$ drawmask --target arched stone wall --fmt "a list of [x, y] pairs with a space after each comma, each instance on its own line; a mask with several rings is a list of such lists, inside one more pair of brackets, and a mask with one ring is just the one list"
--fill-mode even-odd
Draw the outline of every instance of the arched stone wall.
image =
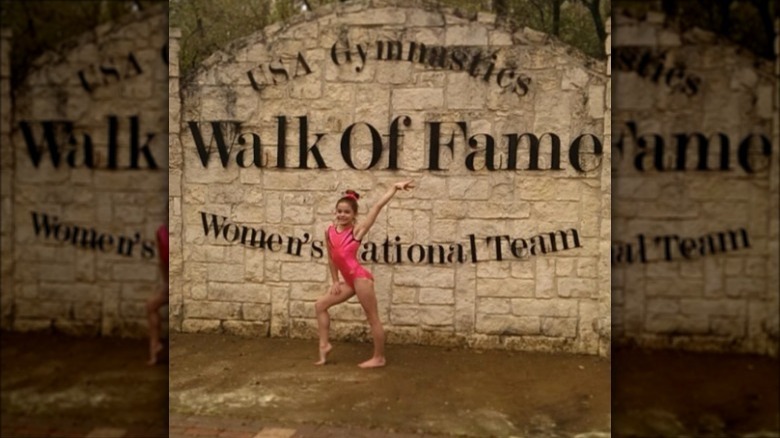
[[[161, 286], [155, 238], [156, 227], [166, 222], [167, 164], [167, 69], [167, 11], [160, 6], [127, 17], [118, 23], [106, 23], [36, 60], [32, 70], [15, 92], [10, 143], [3, 141], [3, 207], [12, 206], [13, 245], [7, 254], [4, 233], [3, 260], [10, 254], [13, 287], [7, 290], [5, 264], [3, 274], [3, 328], [18, 331], [55, 329], [66, 333], [141, 336], [146, 333], [145, 300]], [[14, 169], [11, 177], [6, 179], [6, 168]]]
[[668, 24], [662, 14], [652, 12], [640, 20], [621, 12], [615, 15], [614, 79], [616, 100], [613, 115], [613, 169], [615, 188], [613, 200], [613, 310], [616, 341], [656, 347], [777, 354], [778, 332], [778, 169], [777, 130], [778, 98], [777, 77], [771, 62], [760, 59], [708, 32], [696, 29], [681, 33]]
[[[610, 328], [609, 251], [610, 150], [603, 146], [610, 106], [604, 104], [609, 84], [605, 65], [543, 34], [528, 29], [513, 31], [500, 25], [491, 13], [464, 18], [419, 2], [400, 7], [397, 2], [372, 1], [330, 5], [264, 29], [212, 55], [180, 88], [177, 67], [172, 64], [172, 110], [180, 104], [177, 133], [171, 135], [172, 323], [176, 330], [313, 338], [316, 334], [313, 303], [327, 286], [327, 258], [322, 239], [340, 193], [349, 188], [363, 193], [362, 209], [374, 203], [393, 181], [411, 177], [419, 187], [392, 199], [363, 243], [367, 267], [372, 271], [389, 342], [399, 342], [607, 354]], [[332, 310], [332, 331], [341, 339], [368, 339], [361, 307], [354, 299]], [[176, 52], [178, 32], [172, 31], [171, 52]]]

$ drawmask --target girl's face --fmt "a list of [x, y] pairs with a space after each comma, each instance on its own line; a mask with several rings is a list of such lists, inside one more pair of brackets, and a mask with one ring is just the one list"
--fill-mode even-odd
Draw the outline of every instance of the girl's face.
[[349, 203], [345, 202], [341, 202], [337, 204], [335, 213], [336, 217], [336, 221], [339, 225], [346, 226], [351, 225], [354, 221], [356, 216]]

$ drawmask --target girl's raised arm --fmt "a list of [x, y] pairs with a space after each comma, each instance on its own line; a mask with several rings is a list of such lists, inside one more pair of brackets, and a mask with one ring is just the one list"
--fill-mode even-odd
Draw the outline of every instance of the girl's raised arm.
[[364, 235], [370, 230], [383, 207], [389, 202], [398, 190], [402, 190], [406, 191], [415, 187], [413, 180], [408, 180], [393, 184], [383, 196], [368, 212], [365, 219], [355, 226], [353, 234], [356, 240], [361, 240]]

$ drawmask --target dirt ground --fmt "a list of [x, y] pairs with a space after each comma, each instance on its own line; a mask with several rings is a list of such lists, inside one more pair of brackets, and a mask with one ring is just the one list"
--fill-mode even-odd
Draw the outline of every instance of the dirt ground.
[[365, 371], [355, 365], [370, 356], [371, 344], [334, 343], [330, 365], [315, 367], [317, 341], [263, 338], [251, 339], [214, 335], [173, 334], [171, 346], [170, 408], [172, 413], [271, 420], [283, 424], [321, 424], [356, 427], [386, 431], [468, 436], [529, 436], [561, 437], [585, 434], [589, 437], [607, 437], [610, 429], [610, 365], [606, 359], [588, 356], [536, 354], [499, 351], [471, 351], [415, 346], [387, 345], [388, 367]]
[[615, 437], [732, 437], [761, 438], [780, 437], [780, 368], [776, 359], [754, 356], [720, 355], [626, 349], [614, 349], [611, 362], [590, 356], [552, 355], [496, 351], [471, 351], [415, 346], [388, 345], [389, 364], [385, 369], [361, 370], [355, 366], [370, 354], [370, 344], [335, 343], [330, 365], [315, 368], [316, 341], [175, 334], [171, 347], [170, 388], [167, 366], [147, 367], [144, 363], [147, 344], [141, 340], [133, 340], [2, 333], [0, 355], [0, 402], [4, 432], [10, 422], [48, 426], [49, 435], [25, 436], [60, 436], [54, 430], [87, 435], [101, 426], [125, 429], [125, 436], [166, 436], [169, 413], [213, 418], [258, 420], [295, 428], [301, 425], [326, 425], [374, 431], [424, 433], [433, 435], [602, 438], [611, 435]]
[[151, 430], [168, 431], [168, 366], [164, 365], [151, 367], [146, 365], [147, 343], [142, 340], [107, 338], [75, 338], [49, 334], [17, 334], [2, 332], [0, 354], [0, 398], [3, 428], [15, 423], [46, 425], [67, 429], [77, 428], [88, 429], [93, 426], [116, 427], [128, 430]]
[[613, 437], [744, 437], [759, 438], [780, 437], [780, 367], [777, 359], [748, 355], [699, 354], [670, 351], [652, 351], [633, 349], [614, 349], [612, 356], [612, 387]]

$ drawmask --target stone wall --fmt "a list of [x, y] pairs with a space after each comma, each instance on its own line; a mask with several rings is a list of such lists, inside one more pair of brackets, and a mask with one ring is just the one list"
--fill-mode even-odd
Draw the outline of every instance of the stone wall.
[[[180, 103], [172, 101], [170, 160], [172, 253], [171, 328], [185, 332], [220, 332], [252, 336], [315, 337], [314, 301], [326, 291], [328, 276], [322, 233], [332, 221], [335, 202], [346, 188], [362, 192], [361, 208], [364, 213], [394, 181], [412, 177], [418, 187], [391, 200], [364, 241], [367, 267], [373, 272], [381, 316], [390, 342], [608, 354], [610, 337], [609, 218], [610, 181], [609, 148], [601, 148], [609, 128], [608, 79], [604, 62], [590, 59], [545, 34], [526, 29], [514, 31], [497, 24], [496, 16], [482, 13], [468, 19], [424, 3], [375, 1], [330, 5], [268, 27], [213, 54], [191, 78], [181, 79], [181, 115], [172, 112]], [[338, 339], [369, 340], [362, 309], [354, 298], [332, 310], [332, 331]], [[180, 82], [174, 55], [171, 67], [171, 98], [176, 98]], [[541, 137], [538, 157], [530, 152], [529, 138]], [[179, 33], [171, 31], [171, 52], [176, 53]], [[560, 140], [560, 151], [550, 143]]]
[[[0, 147], [0, 271], [1, 279], [0, 287], [2, 291], [0, 295], [0, 328], [9, 330], [12, 319], [14, 290], [13, 273], [14, 266], [13, 247], [13, 201], [12, 190], [14, 175], [13, 148]], [[10, 29], [0, 29], [0, 145], [9, 145], [12, 120], [12, 115], [10, 77], [10, 40], [12, 36]]]
[[[19, 331], [54, 330], [72, 334], [143, 336], [146, 332], [145, 300], [161, 287], [154, 231], [166, 221], [167, 163], [167, 10], [158, 6], [124, 18], [122, 22], [104, 24], [36, 60], [31, 72], [15, 91], [11, 143], [3, 141], [3, 214], [12, 213], [13, 240], [6, 238], [6, 223], [3, 219], [4, 264], [6, 259], [6, 241], [12, 246], [12, 293], [6, 287], [6, 264], [3, 265], [3, 328]], [[11, 176], [5, 172], [5, 156], [13, 158]]]
[[613, 278], [614, 329], [616, 341], [650, 347], [777, 354], [778, 330], [778, 220], [777, 79], [773, 65], [699, 28], [680, 33], [658, 13], [651, 12], [643, 17], [631, 17], [623, 10], [614, 15], [614, 62], [615, 108], [613, 114]]

